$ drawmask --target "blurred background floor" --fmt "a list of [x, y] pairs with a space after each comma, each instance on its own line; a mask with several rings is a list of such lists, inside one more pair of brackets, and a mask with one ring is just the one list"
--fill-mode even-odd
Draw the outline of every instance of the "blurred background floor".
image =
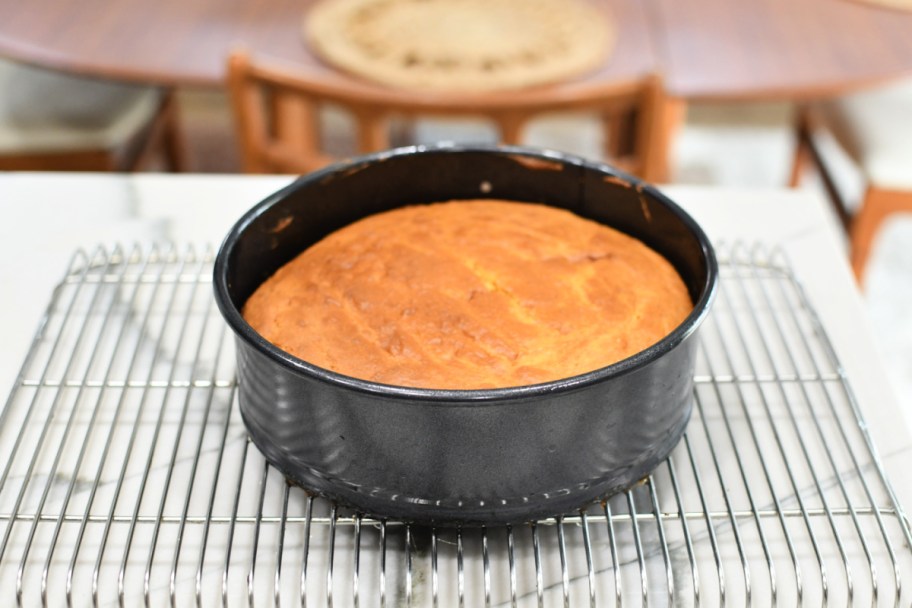
[[[672, 178], [676, 183], [755, 188], [778, 188], [787, 184], [793, 150], [790, 107], [785, 104], [748, 104], [726, 105], [707, 104], [691, 106], [684, 127], [678, 135], [673, 153]], [[890, 221], [881, 233], [869, 264], [863, 296], [869, 325], [873, 333], [900, 404], [912, 410], [912, 239], [912, 215], [900, 215]], [[231, 116], [225, 95], [219, 93], [189, 90], [180, 92], [178, 97], [187, 151], [187, 172], [234, 173], [241, 169], [234, 134], [230, 130]], [[585, 120], [558, 119], [535, 124], [529, 134], [530, 142], [584, 154], [597, 154], [599, 142], [593, 140]], [[414, 135], [420, 140], [482, 138], [486, 135], [483, 127], [466, 123], [445, 124], [435, 123], [419, 127]], [[859, 200], [862, 186], [850, 163], [831, 147], [839, 166], [840, 183], [850, 202]], [[331, 115], [329, 137], [340, 136], [331, 128], [337, 124], [344, 131], [344, 120]], [[804, 187], [819, 188], [814, 179], [808, 179]]]

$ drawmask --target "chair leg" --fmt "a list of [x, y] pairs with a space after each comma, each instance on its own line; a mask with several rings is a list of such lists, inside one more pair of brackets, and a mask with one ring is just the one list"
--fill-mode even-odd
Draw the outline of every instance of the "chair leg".
[[792, 188], [796, 188], [800, 185], [801, 179], [809, 161], [813, 160], [813, 156], [810, 148], [811, 142], [810, 126], [807, 108], [799, 107], [795, 109], [796, 114], [794, 131], [795, 135], [795, 150], [792, 163], [788, 185]]
[[172, 172], [183, 172], [186, 168], [186, 156], [183, 137], [179, 122], [179, 114], [177, 102], [173, 91], [168, 91], [163, 102], [162, 116], [162, 143], [166, 159]]
[[658, 149], [652, 154], [653, 160], [644, 168], [642, 177], [648, 181], [664, 183], [669, 181], [672, 177], [672, 161], [673, 143], [685, 124], [687, 113], [687, 103], [684, 99], [664, 96], [662, 100], [662, 111], [660, 115], [660, 132]]
[[151, 125], [129, 145], [121, 160], [113, 170], [135, 172], [147, 165], [156, 154], [162, 154], [170, 171], [179, 172], [185, 169], [183, 142], [179, 130], [177, 104], [172, 90], [166, 90], [160, 103], [157, 114]]
[[603, 144], [603, 155], [610, 160], [622, 159], [634, 154], [636, 145], [635, 136], [637, 118], [634, 112], [624, 112], [622, 113], [608, 113], [602, 116]]
[[508, 112], [495, 117], [500, 136], [501, 142], [507, 145], [520, 145], [522, 142], [526, 124], [528, 119], [525, 115], [518, 112]]
[[859, 284], [863, 283], [864, 275], [875, 238], [887, 217], [895, 213], [902, 212], [912, 213], [912, 192], [890, 191], [869, 187], [865, 195], [862, 206], [854, 218], [850, 228], [851, 262], [852, 268]]
[[814, 168], [820, 179], [829, 201], [837, 217], [847, 232], [851, 223], [851, 215], [849, 209], [821, 152], [813, 137], [814, 129], [814, 122], [811, 108], [801, 107], [796, 110], [797, 114], [795, 126], [796, 147], [789, 182], [790, 187], [797, 187], [800, 183], [803, 171], [808, 164]]
[[802, 142], [797, 141], [792, 162], [788, 184], [788, 188], [796, 188], [800, 186], [802, 176], [807, 165], [808, 157], [808, 152]]
[[811, 152], [806, 141], [800, 132], [797, 136], [788, 185], [791, 188], [796, 188], [800, 186], [802, 176], [807, 168], [808, 163], [812, 158]]
[[370, 153], [384, 150], [390, 148], [389, 137], [389, 124], [388, 117], [382, 114], [362, 109], [356, 112], [357, 128], [357, 148], [359, 153]]
[[683, 126], [687, 112], [687, 103], [684, 99], [670, 97], [665, 94], [659, 83], [648, 92], [649, 98], [638, 118], [640, 122], [636, 127], [638, 131], [635, 147], [636, 168], [631, 171], [646, 182], [663, 183], [671, 179], [671, 158], [674, 139]]

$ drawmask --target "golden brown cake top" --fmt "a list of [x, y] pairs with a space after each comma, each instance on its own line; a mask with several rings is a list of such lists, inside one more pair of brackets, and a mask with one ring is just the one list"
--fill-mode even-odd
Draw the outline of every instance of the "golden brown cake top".
[[243, 308], [243, 316], [267, 341], [308, 362], [353, 377], [387, 384], [438, 389], [477, 389], [527, 385], [578, 375], [624, 359], [657, 342], [681, 323], [693, 308], [686, 287], [669, 262], [637, 240], [608, 227], [559, 209], [542, 205], [480, 199], [407, 207], [370, 216], [332, 233], [281, 268], [252, 295]]

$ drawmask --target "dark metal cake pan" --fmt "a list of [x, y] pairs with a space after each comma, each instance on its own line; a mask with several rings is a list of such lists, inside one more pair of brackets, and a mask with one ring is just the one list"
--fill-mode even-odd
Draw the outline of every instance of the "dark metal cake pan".
[[[635, 484], [666, 458], [683, 433], [691, 412], [697, 329], [708, 312], [718, 278], [712, 247], [700, 227], [681, 209], [654, 188], [604, 165], [562, 154], [511, 147], [413, 147], [362, 157], [307, 175], [258, 204], [239, 220], [225, 239], [215, 262], [214, 285], [218, 306], [236, 336], [240, 410], [250, 436], [269, 461], [294, 482], [368, 515], [437, 525], [515, 523], [564, 513]], [[532, 386], [478, 390], [432, 390], [386, 385], [341, 375], [294, 357], [261, 338], [243, 319], [239, 310], [255, 289], [285, 263], [330, 232], [368, 215], [406, 205], [474, 198], [495, 198], [539, 203], [562, 208], [633, 235], [666, 257], [680, 273], [694, 302], [694, 311], [669, 335], [651, 347], [613, 365], [580, 375]]]

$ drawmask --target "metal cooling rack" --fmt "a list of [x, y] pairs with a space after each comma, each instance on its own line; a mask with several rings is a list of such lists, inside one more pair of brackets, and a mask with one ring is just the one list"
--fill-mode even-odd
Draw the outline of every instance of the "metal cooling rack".
[[583, 511], [535, 524], [494, 529], [432, 530], [369, 520], [289, 487], [248, 441], [236, 407], [232, 342], [213, 304], [210, 280], [213, 252], [165, 248], [78, 252], [55, 293], [0, 420], [0, 605], [249, 606], [559, 606], [632, 605], [735, 606], [908, 605], [912, 580], [912, 535], [884, 474], [844, 376], [822, 328], [781, 255], [738, 245], [718, 248], [722, 261], [721, 292], [702, 334], [692, 422], [673, 456], [638, 487]]

